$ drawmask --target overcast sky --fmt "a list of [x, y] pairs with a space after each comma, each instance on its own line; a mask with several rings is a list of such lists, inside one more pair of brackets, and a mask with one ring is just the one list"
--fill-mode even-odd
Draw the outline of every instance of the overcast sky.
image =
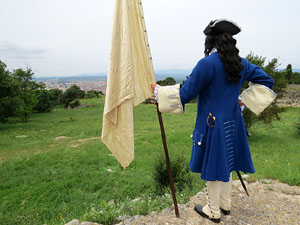
[[[155, 70], [166, 69], [191, 69], [203, 55], [203, 49], [204, 38], [203, 30], [211, 19], [228, 18], [239, 24], [242, 28], [242, 32], [236, 36], [241, 56], [245, 56], [252, 51], [257, 54], [266, 57], [268, 61], [274, 58], [278, 58], [282, 68], [291, 63], [294, 68], [300, 68], [300, 0], [254, 0], [250, 1], [240, 0], [212, 0], [208, 1], [196, 0], [143, 0], [145, 18]], [[0, 0], [0, 60], [7, 64], [9, 69], [31, 67], [37, 77], [48, 76], [61, 76], [88, 73], [98, 73], [107, 71], [112, 27], [112, 18], [115, 0]]]

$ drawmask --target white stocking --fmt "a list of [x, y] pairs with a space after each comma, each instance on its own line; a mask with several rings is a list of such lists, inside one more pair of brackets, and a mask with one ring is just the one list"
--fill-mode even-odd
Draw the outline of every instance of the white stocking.
[[208, 181], [206, 182], [207, 196], [207, 206], [206, 204], [203, 208], [203, 212], [209, 216], [209, 218], [221, 218], [219, 205], [220, 195], [220, 182], [216, 181]]
[[231, 199], [232, 181], [232, 173], [230, 173], [230, 175], [229, 182], [224, 182], [220, 181], [220, 208], [221, 208], [228, 211], [231, 209]]

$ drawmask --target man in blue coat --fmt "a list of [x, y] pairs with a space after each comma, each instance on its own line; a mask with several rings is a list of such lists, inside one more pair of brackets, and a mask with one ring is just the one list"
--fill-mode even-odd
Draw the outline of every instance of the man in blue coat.
[[[245, 125], [238, 100], [240, 96], [244, 104], [257, 115], [263, 111], [275, 98], [276, 94], [271, 90], [273, 85], [273, 79], [269, 76], [259, 67], [248, 62], [246, 59], [239, 56], [239, 51], [236, 47], [236, 41], [233, 36], [241, 31], [241, 28], [235, 23], [226, 19], [211, 21], [204, 31], [206, 36], [205, 45], [205, 57], [198, 62], [191, 74], [183, 86], [178, 85], [161, 87], [155, 84], [151, 85], [158, 101], [160, 112], [183, 113], [184, 109], [184, 105], [196, 97], [198, 97], [198, 105], [196, 122], [192, 137], [193, 142], [191, 158], [189, 166], [192, 172], [201, 173], [201, 178], [206, 181], [207, 193], [207, 204], [203, 207], [197, 204], [194, 209], [198, 213], [216, 223], [220, 222], [221, 212], [226, 215], [230, 215], [231, 201], [231, 171], [242, 171], [245, 173], [255, 173], [251, 157], [246, 131]], [[246, 81], [250, 81], [248, 89], [240, 93], [242, 86]]]

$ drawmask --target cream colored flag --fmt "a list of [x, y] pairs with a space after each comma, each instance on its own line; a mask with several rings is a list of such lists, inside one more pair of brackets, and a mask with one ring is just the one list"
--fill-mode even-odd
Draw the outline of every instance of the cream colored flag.
[[134, 158], [134, 140], [133, 117], [133, 107], [139, 104], [152, 95], [150, 84], [155, 83], [155, 79], [152, 61], [144, 19], [141, 0], [115, 0], [115, 10], [114, 14], [110, 61], [108, 72], [108, 79], [105, 102], [103, 117], [102, 134], [101, 139], [124, 168], [128, 166]]

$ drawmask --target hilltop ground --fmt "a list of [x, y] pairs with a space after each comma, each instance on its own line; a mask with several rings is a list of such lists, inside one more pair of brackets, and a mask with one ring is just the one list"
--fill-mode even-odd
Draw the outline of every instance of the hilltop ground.
[[[252, 183], [246, 183], [250, 196], [247, 197], [239, 181], [235, 180], [233, 183], [232, 204], [231, 214], [227, 216], [222, 215], [220, 224], [233, 225], [271, 225], [300, 225], [300, 187], [292, 186], [273, 180], [263, 180]], [[197, 204], [204, 204], [206, 201], [205, 192], [201, 191], [190, 199], [190, 201], [186, 204], [180, 204], [179, 207], [180, 218], [176, 218], [174, 211], [174, 207], [166, 208], [159, 214], [153, 212], [149, 215], [145, 216], [137, 216], [125, 219], [116, 225], [197, 225], [201, 224], [206, 225], [215, 223], [201, 217], [192, 208]], [[80, 224], [79, 220], [74, 220], [65, 225], [99, 225], [96, 223], [85, 222]]]

